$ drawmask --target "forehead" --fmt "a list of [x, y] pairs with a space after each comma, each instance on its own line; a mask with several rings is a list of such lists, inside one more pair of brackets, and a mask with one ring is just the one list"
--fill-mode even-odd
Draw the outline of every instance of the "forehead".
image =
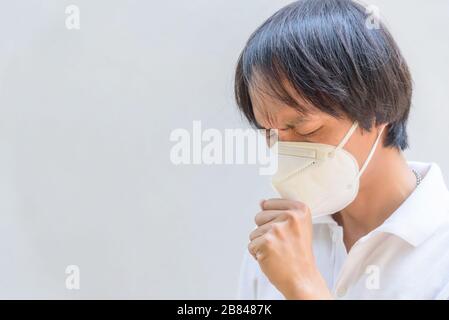
[[296, 92], [288, 92], [295, 101], [301, 108], [298, 108], [288, 105], [276, 97], [263, 87], [253, 87], [249, 91], [254, 114], [256, 120], [259, 126], [267, 128], [278, 128], [283, 127], [286, 125], [295, 125], [304, 123], [315, 119], [319, 116], [321, 112], [304, 99]]

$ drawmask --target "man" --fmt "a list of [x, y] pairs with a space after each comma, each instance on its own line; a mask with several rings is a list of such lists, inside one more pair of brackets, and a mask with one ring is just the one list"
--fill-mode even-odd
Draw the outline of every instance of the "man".
[[235, 86], [237, 104], [249, 121], [258, 128], [279, 130], [279, 171], [272, 180], [282, 198], [263, 200], [260, 205], [261, 211], [254, 217], [257, 227], [249, 236], [248, 254], [244, 257], [240, 282], [239, 297], [249, 299], [337, 299], [447, 299], [449, 295], [449, 194], [438, 165], [406, 161], [402, 151], [408, 147], [406, 127], [412, 97], [412, 80], [407, 65], [391, 35], [381, 22], [376, 28], [367, 22], [366, 8], [350, 0], [304, 0], [295, 2], [275, 13], [251, 35], [238, 61]]

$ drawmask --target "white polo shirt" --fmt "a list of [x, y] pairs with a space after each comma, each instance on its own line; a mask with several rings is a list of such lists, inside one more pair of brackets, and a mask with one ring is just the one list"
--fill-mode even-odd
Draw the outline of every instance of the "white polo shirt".
[[[314, 219], [313, 224], [314, 232], [313, 247], [318, 267], [335, 298], [340, 299], [449, 299], [449, 192], [438, 165], [415, 162], [409, 162], [409, 166], [419, 172], [423, 178], [420, 184], [393, 214], [380, 226], [357, 241], [347, 254], [343, 240], [343, 230], [330, 215]], [[262, 272], [256, 260], [246, 251], [243, 260], [239, 282], [238, 299], [285, 299], [281, 293], [273, 286]]]

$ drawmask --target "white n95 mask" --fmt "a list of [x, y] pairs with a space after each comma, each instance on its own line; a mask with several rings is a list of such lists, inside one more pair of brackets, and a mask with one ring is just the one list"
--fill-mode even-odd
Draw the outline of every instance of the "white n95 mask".
[[278, 170], [272, 179], [273, 186], [282, 198], [304, 202], [310, 208], [313, 217], [336, 213], [350, 204], [356, 198], [359, 188], [359, 179], [366, 168], [379, 142], [384, 126], [380, 131], [373, 145], [365, 162], [360, 170], [355, 157], [343, 148], [359, 124], [355, 121], [338, 146], [317, 143], [301, 142], [278, 142]]

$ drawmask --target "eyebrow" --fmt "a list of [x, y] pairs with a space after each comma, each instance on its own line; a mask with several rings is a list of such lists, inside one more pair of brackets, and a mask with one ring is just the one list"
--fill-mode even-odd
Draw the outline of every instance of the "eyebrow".
[[309, 118], [303, 115], [301, 115], [299, 116], [293, 120], [286, 123], [287, 126], [294, 127], [299, 124], [306, 122], [310, 120]]
[[[306, 122], [310, 120], [311, 119], [303, 115], [300, 115], [291, 121], [288, 121], [288, 122], [284, 124], [289, 127], [294, 127], [299, 124]], [[254, 123], [257, 129], [262, 129], [266, 130], [268, 129], [262, 126], [256, 121], [254, 121]]]

